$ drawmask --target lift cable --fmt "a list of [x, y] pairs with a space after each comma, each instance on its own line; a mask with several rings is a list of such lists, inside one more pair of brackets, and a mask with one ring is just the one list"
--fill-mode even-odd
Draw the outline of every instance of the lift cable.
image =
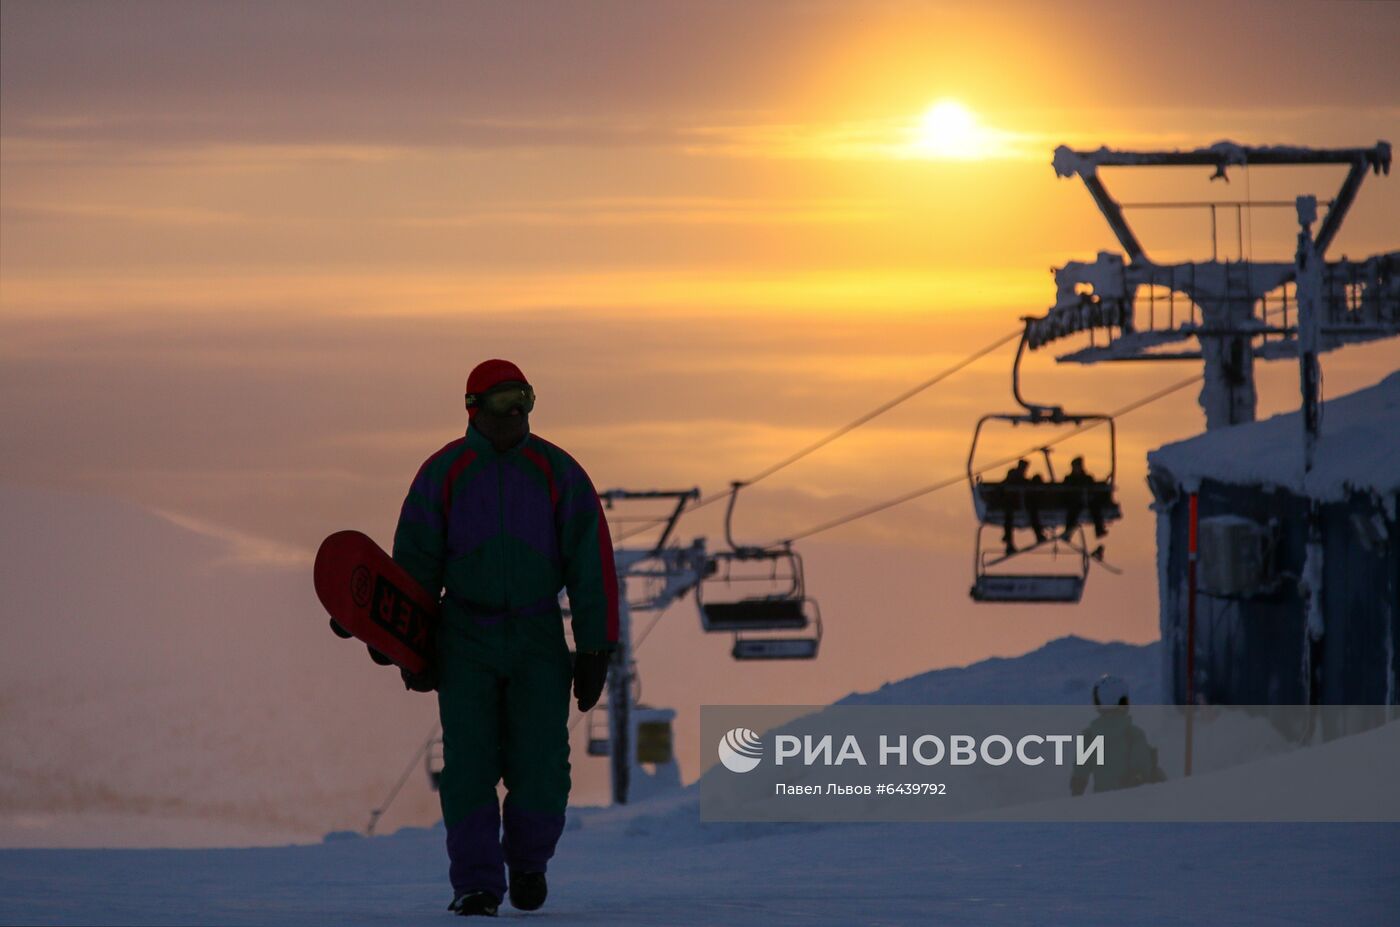
[[[987, 464], [973, 473], [979, 475], [1062, 442], [1083, 432], [1102, 425], [1106, 420], [1120, 417], [1203, 380], [1203, 375], [1196, 375], [1150, 394], [1109, 413], [1106, 419], [1099, 419], [1080, 426], [1050, 441]], [[940, 481], [821, 524], [773, 543], [769, 546], [782, 546], [846, 524], [945, 488], [966, 482], [968, 476], [964, 473]]]
[[657, 625], [667, 609], [662, 608], [653, 618], [650, 623], [640, 635], [631, 648], [634, 656], [638, 652], [647, 638]]
[[[903, 403], [1022, 335], [1022, 329], [1017, 329], [976, 350], [951, 366], [851, 421], [784, 459], [766, 468], [738, 485], [748, 486], [776, 473]], [[685, 510], [687, 514], [730, 496], [737, 489], [731, 488], [702, 499]], [[620, 542], [650, 529], [646, 527], [640, 527], [621, 534], [616, 540]], [[659, 523], [667, 519], [657, 519], [655, 523]]]
[[380, 818], [387, 811], [394, 801], [414, 770], [436, 740], [440, 729], [440, 724], [435, 722], [426, 739], [405, 768], [401, 776], [385, 798], [378, 807], [371, 810], [370, 818], [365, 831], [367, 836], [373, 837]]

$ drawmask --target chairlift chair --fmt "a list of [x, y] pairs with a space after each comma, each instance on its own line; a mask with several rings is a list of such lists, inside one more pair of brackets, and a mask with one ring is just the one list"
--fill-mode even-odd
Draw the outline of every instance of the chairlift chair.
[[586, 723], [587, 744], [586, 753], [590, 756], [607, 757], [611, 752], [609, 730], [606, 714], [601, 710], [594, 708], [588, 712]]
[[[974, 548], [974, 583], [969, 593], [977, 602], [1079, 602], [1087, 576], [1089, 555], [1084, 542], [1083, 526], [1095, 522], [1095, 515], [1105, 524], [1122, 519], [1122, 510], [1116, 499], [1116, 425], [1111, 415], [1066, 412], [1063, 407], [1029, 402], [1021, 395], [1019, 380], [1020, 365], [1026, 351], [1029, 322], [1017, 350], [1012, 373], [1013, 396], [1024, 411], [986, 414], [977, 422], [967, 460], [967, 477], [979, 525]], [[1107, 476], [1069, 485], [1057, 476], [1051, 451], [1054, 441], [1045, 442], [1038, 450], [1044, 464], [1046, 480], [1039, 482], [984, 479], [984, 474], [991, 466], [978, 466], [979, 444], [988, 423], [1061, 428], [1068, 426], [1082, 431], [1097, 424], [1107, 425]], [[988, 527], [1004, 529], [1039, 528], [1052, 539], [1027, 550], [1059, 557], [1061, 546], [1068, 546], [1077, 556], [1079, 569], [1074, 572], [992, 570], [996, 565], [1024, 552], [1010, 551], [1004, 556], [982, 548], [981, 531]], [[1060, 532], [1079, 534], [1080, 544], [1065, 543]]]
[[746, 636], [742, 632], [736, 633], [731, 653], [735, 660], [763, 660], [814, 659], [817, 655], [822, 634], [820, 611], [815, 600], [809, 600], [812, 617], [812, 633], [803, 635], [763, 636]]
[[[1012, 371], [1012, 395], [1023, 411], [987, 414], [977, 422], [967, 460], [967, 475], [978, 520], [985, 525], [1004, 525], [1010, 507], [1013, 528], [1031, 527], [1027, 502], [1034, 500], [1041, 525], [1067, 527], [1066, 522], [1072, 506], [1080, 510], [1075, 524], [1093, 523], [1092, 510], [1097, 508], [1104, 523], [1120, 520], [1123, 513], [1116, 499], [1116, 425], [1112, 417], [1104, 414], [1066, 412], [1062, 406], [1041, 404], [1026, 400], [1021, 394], [1019, 378], [1021, 362], [1025, 354], [1030, 323], [1027, 319], [1027, 327], [1019, 343]], [[987, 467], [977, 468], [977, 451], [984, 427], [990, 422], [1003, 422], [1015, 427], [1022, 425], [1060, 427], [1069, 426], [1084, 430], [1100, 422], [1107, 425], [1107, 475], [1084, 485], [1065, 485], [1056, 474], [1051, 454], [1052, 443], [1046, 443], [1038, 449], [1046, 468], [1046, 482], [1007, 486], [1004, 481], [984, 479], [983, 472]]]
[[[731, 550], [710, 554], [706, 575], [696, 587], [696, 600], [705, 632], [735, 633], [734, 659], [786, 659], [815, 657], [820, 639], [820, 611], [816, 601], [806, 595], [802, 558], [788, 543], [772, 547], [741, 546], [734, 543], [732, 536], [732, 513], [741, 483], [733, 483], [725, 523], [725, 535]], [[757, 632], [782, 631], [805, 631], [815, 626], [815, 633], [808, 636], [744, 637]]]
[[[1120, 520], [1123, 511], [1116, 499], [1116, 426], [1112, 418], [1106, 415], [1065, 413], [1057, 408], [1058, 415], [1050, 417], [1013, 413], [994, 413], [983, 416], [976, 426], [967, 464], [967, 473], [975, 510], [979, 523], [991, 526], [1004, 526], [1009, 509], [1013, 528], [1028, 528], [1032, 526], [1028, 502], [1035, 505], [1040, 525], [1061, 530], [1065, 527], [1072, 507], [1077, 508], [1076, 525], [1093, 523], [1093, 512], [1096, 507], [1105, 524]], [[1081, 485], [1066, 485], [1056, 473], [1050, 445], [1039, 448], [1048, 480], [1043, 483], [1029, 483], [1007, 486], [1003, 480], [989, 479], [976, 466], [978, 444], [987, 422], [1005, 422], [1015, 427], [1022, 424], [1039, 425], [1049, 424], [1082, 427], [1087, 423], [1102, 422], [1107, 425], [1109, 470], [1106, 478]]]
[[[1068, 541], [1057, 534], [1031, 548], [1009, 554], [1001, 554], [997, 548], [983, 548], [981, 537], [986, 525], [979, 525], [975, 543], [974, 582], [969, 592], [972, 599], [978, 602], [1076, 604], [1081, 600], [1089, 569], [1090, 554], [1085, 547], [1083, 528], [1077, 528], [1079, 543]], [[1001, 563], [1033, 556], [1045, 557], [1054, 562], [1068, 561], [1072, 569], [1058, 571], [999, 570], [995, 569]]]
[[635, 741], [635, 758], [637, 763], [656, 764], [671, 763], [674, 759], [672, 722], [676, 713], [669, 709], [661, 709], [639, 703], [633, 707], [633, 717], [636, 732]]
[[[675, 711], [654, 708], [637, 702], [632, 709], [632, 716], [635, 727], [634, 746], [636, 762], [655, 764], [671, 762], [674, 758], [672, 723]], [[587, 755], [605, 757], [611, 755], [608, 720], [605, 711], [596, 709], [589, 711], [587, 718]]]
[[[709, 557], [714, 569], [697, 587], [697, 597], [704, 630], [708, 632], [730, 632], [805, 629], [809, 623], [809, 602], [804, 593], [803, 567], [800, 555], [789, 549], [742, 548], [737, 550], [716, 552]], [[736, 586], [744, 590], [732, 597]]]

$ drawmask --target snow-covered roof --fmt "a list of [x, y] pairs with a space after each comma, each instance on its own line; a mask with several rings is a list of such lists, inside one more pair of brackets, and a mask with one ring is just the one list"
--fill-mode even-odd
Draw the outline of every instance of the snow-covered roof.
[[1324, 402], [1321, 416], [1321, 430], [1312, 471], [1303, 485], [1303, 434], [1299, 411], [1277, 415], [1265, 420], [1219, 429], [1164, 446], [1148, 454], [1149, 467], [1165, 470], [1181, 484], [1189, 485], [1205, 478], [1236, 485], [1270, 484], [1320, 500], [1339, 501], [1351, 490], [1370, 490], [1383, 494], [1400, 490], [1400, 371], [1393, 372], [1376, 385]]

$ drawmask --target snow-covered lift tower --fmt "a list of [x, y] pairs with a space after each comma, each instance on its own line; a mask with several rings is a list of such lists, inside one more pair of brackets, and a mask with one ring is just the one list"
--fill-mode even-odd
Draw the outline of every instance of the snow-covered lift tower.
[[[1315, 253], [1323, 259], [1318, 352], [1400, 334], [1400, 250], [1359, 260], [1326, 261], [1326, 255], [1368, 173], [1389, 174], [1391, 145], [1383, 140], [1368, 148], [1321, 149], [1287, 146], [1249, 147], [1226, 141], [1190, 151], [1077, 151], [1060, 145], [1052, 161], [1058, 176], [1081, 178], [1123, 248], [1123, 253], [1100, 252], [1094, 262], [1070, 262], [1055, 270], [1057, 301], [1043, 317], [1026, 318], [1026, 343], [1032, 350], [1079, 332], [1090, 332], [1090, 346], [1058, 357], [1061, 362], [1092, 363], [1104, 361], [1203, 360], [1205, 380], [1200, 399], [1209, 429], [1255, 420], [1254, 358], [1294, 357], [1298, 350], [1298, 312], [1294, 260], [1263, 262], [1248, 259], [1241, 244], [1238, 261], [1219, 261], [1217, 246], [1210, 261], [1165, 264], [1152, 261], [1124, 215], [1125, 208], [1207, 208], [1211, 211], [1213, 247], [1217, 244], [1216, 211], [1275, 207], [1293, 209], [1295, 201], [1263, 201], [1123, 204], [1114, 199], [1099, 176], [1100, 167], [1213, 167], [1212, 179], [1224, 177], [1235, 166], [1345, 165], [1350, 168], [1313, 238]], [[1195, 350], [1169, 350], [1164, 347], [1191, 339], [1198, 343]]]
[[[615, 551], [618, 585], [619, 615], [618, 645], [612, 656], [606, 695], [608, 730], [606, 754], [611, 758], [612, 800], [621, 805], [628, 802], [632, 773], [638, 762], [633, 737], [638, 729], [638, 720], [632, 717], [635, 700], [633, 690], [634, 674], [631, 616], [633, 612], [661, 612], [700, 583], [708, 564], [704, 538], [694, 539], [689, 546], [667, 545], [686, 504], [698, 498], [699, 490], [635, 491], [612, 489], [599, 495], [609, 510], [620, 500], [671, 500], [676, 506], [667, 517], [650, 520], [664, 526], [655, 545], [637, 548], [620, 548]], [[594, 738], [590, 737], [590, 753], [594, 753]]]

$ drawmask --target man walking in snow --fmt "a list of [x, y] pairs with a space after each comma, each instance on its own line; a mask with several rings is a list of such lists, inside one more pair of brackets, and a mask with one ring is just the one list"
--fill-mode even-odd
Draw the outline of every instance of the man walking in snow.
[[[465, 436], [446, 445], [422, 464], [403, 505], [393, 545], [393, 558], [427, 589], [443, 591], [436, 664], [431, 678], [405, 676], [405, 684], [422, 692], [437, 688], [443, 735], [443, 764], [440, 787], [454, 897], [449, 909], [460, 915], [494, 915], [508, 889], [512, 905], [525, 911], [541, 907], [546, 897], [545, 870], [563, 830], [570, 780], [568, 717], [570, 686], [581, 710], [592, 709], [601, 694], [618, 632], [617, 580], [609, 531], [597, 493], [584, 469], [562, 449], [530, 433], [528, 419], [536, 398], [532, 387], [516, 365], [495, 358], [477, 365], [467, 378], [465, 401], [469, 422]], [[557, 594], [568, 589], [577, 656], [571, 666]], [[497, 784], [505, 779], [504, 811], [497, 802]]]

